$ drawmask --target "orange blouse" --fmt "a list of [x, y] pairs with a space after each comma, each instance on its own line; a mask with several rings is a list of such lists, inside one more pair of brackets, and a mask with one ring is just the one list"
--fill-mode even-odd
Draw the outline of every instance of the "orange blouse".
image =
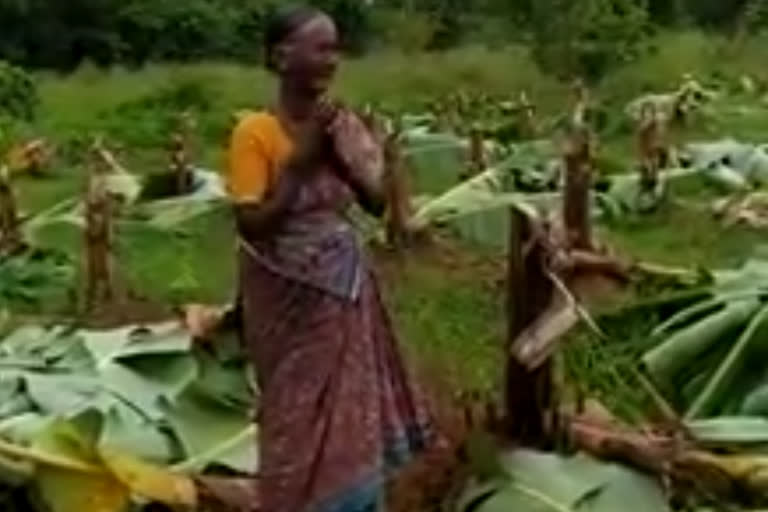
[[276, 116], [266, 112], [257, 112], [244, 115], [232, 133], [228, 154], [227, 188], [233, 202], [261, 202], [268, 190], [275, 183], [282, 164], [293, 150], [293, 142], [285, 132]]

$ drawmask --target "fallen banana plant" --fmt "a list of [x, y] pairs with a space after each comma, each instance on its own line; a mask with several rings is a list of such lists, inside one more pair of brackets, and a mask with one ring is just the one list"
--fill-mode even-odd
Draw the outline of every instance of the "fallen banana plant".
[[627, 427], [618, 422], [597, 421], [585, 415], [570, 418], [566, 423], [567, 436], [572, 446], [597, 458], [625, 464], [657, 477], [660, 481], [664, 481], [673, 494], [683, 493], [700, 502], [736, 504], [740, 506], [765, 506], [768, 493], [768, 459], [762, 454], [718, 454], [707, 450], [706, 437], [719, 428], [702, 424], [686, 424], [689, 434], [673, 428], [672, 432], [641, 432]]
[[731, 197], [719, 200], [713, 203], [712, 208], [714, 214], [717, 218], [721, 219], [726, 227], [730, 227], [736, 225], [744, 225], [754, 229], [764, 229], [768, 228], [768, 195], [764, 192], [753, 192], [746, 194], [737, 194]]
[[[226, 193], [220, 178], [215, 172], [195, 168], [193, 175], [194, 190], [189, 195], [149, 201], [136, 201], [141, 189], [141, 185], [136, 176], [123, 171], [108, 173], [105, 178], [107, 190], [123, 204], [115, 221], [118, 226], [134, 224], [151, 229], [164, 230], [173, 230], [198, 217], [227, 210]], [[32, 245], [39, 245], [42, 231], [60, 226], [71, 226], [81, 229], [85, 228], [85, 207], [78, 198], [70, 198], [61, 201], [47, 209], [21, 220], [21, 228], [23, 239]]]
[[724, 415], [761, 414], [768, 410], [767, 375], [759, 362], [768, 352], [765, 341], [768, 337], [768, 289], [765, 284], [768, 277], [768, 266], [764, 261], [754, 260], [748, 262], [739, 270], [713, 273], [715, 281], [708, 296], [678, 312], [656, 328], [652, 335], [659, 343], [642, 358], [643, 368], [662, 392], [688, 419], [707, 418]]
[[257, 469], [256, 428], [249, 416], [253, 399], [245, 364], [236, 342], [222, 339], [203, 348], [194, 344], [189, 333], [175, 322], [147, 326], [132, 326], [106, 331], [79, 330], [66, 327], [45, 328], [28, 324], [14, 330], [0, 341], [0, 486], [25, 487], [39, 496], [52, 512], [120, 512], [135, 498], [173, 505], [195, 506], [197, 498], [194, 478], [216, 468], [226, 468], [230, 474], [252, 475]]
[[636, 123], [642, 119], [643, 112], [650, 107], [659, 113], [663, 118], [665, 122], [676, 121], [682, 121], [693, 112], [700, 111], [705, 105], [718, 97], [718, 93], [705, 87], [692, 77], [686, 76], [677, 90], [666, 93], [653, 93], [640, 96], [629, 103], [625, 109], [626, 115]]
[[726, 138], [718, 141], [691, 143], [683, 147], [681, 152], [684, 160], [688, 161], [690, 167], [724, 186], [728, 189], [736, 191], [747, 189], [768, 183], [768, 146], [741, 142], [731, 138]]
[[[195, 507], [197, 503], [197, 490], [194, 481], [188, 476], [167, 470], [105, 447], [92, 451], [88, 440], [78, 432], [71, 429], [72, 424], [52, 423], [35, 438], [33, 447], [26, 448], [0, 441], [0, 453], [5, 460], [4, 471], [21, 469], [16, 485], [26, 481], [31, 489], [52, 512], [76, 512], [86, 510], [102, 512], [119, 512], [125, 510], [134, 497], [174, 506]], [[71, 450], [72, 443], [76, 443], [77, 450]]]
[[53, 149], [44, 138], [38, 138], [14, 145], [7, 153], [5, 157], [5, 162], [13, 174], [28, 174], [38, 176], [44, 174], [46, 168], [49, 164], [53, 155]]

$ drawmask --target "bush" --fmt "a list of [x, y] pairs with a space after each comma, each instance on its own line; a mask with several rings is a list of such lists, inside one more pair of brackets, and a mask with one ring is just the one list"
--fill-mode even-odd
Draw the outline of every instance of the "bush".
[[131, 146], [144, 147], [164, 146], [170, 139], [170, 134], [177, 128], [179, 113], [188, 112], [196, 119], [210, 111], [212, 107], [212, 99], [216, 92], [207, 84], [191, 79], [184, 79], [172, 84], [165, 85], [142, 96], [119, 104], [113, 109], [102, 114], [100, 121], [101, 127], [106, 134]]
[[39, 99], [36, 85], [32, 77], [21, 68], [11, 65], [4, 61], [0, 61], [0, 114], [6, 116], [18, 119], [29, 120], [33, 119], [39, 102]]
[[647, 53], [631, 63], [617, 70], [605, 79], [603, 86], [611, 100], [615, 100], [623, 104], [636, 96], [650, 92], [666, 92], [674, 89], [679, 85], [683, 75], [689, 73], [701, 80], [707, 79], [715, 69], [722, 68], [720, 51], [724, 40], [716, 36], [698, 31], [668, 32], [661, 33], [649, 40]]

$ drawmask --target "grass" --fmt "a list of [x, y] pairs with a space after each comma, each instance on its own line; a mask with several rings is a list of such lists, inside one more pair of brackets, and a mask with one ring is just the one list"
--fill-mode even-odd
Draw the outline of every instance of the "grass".
[[[263, 70], [226, 63], [200, 63], [191, 65], [156, 65], [137, 71], [118, 69], [106, 71], [85, 67], [68, 76], [39, 74], [42, 108], [35, 124], [16, 127], [18, 135], [42, 134], [57, 142], [59, 149], [50, 178], [20, 180], [19, 197], [22, 210], [34, 212], [80, 191], [87, 162], [81, 149], [89, 134], [104, 133], [127, 169], [144, 174], [162, 171], [165, 165], [165, 149], [174, 114], [191, 107], [198, 121], [196, 159], [207, 167], [220, 168], [234, 110], [257, 107], [270, 102], [273, 81]], [[503, 336], [502, 295], [492, 281], [502, 277], [502, 270], [479, 267], [473, 258], [494, 254], [502, 243], [491, 249], [462, 249], [471, 259], [447, 266], [443, 258], [418, 253], [402, 266], [384, 264], [385, 293], [403, 337], [416, 354], [449, 370], [468, 389], [493, 389], [501, 371], [499, 344]], [[394, 108], [418, 108], [425, 100], [461, 89], [512, 95], [526, 88], [544, 115], [558, 112], [567, 101], [566, 87], [540, 73], [523, 47], [490, 50], [478, 46], [437, 54], [407, 55], [379, 54], [345, 63], [337, 88], [338, 94], [353, 104], [372, 102]], [[131, 289], [157, 304], [191, 301], [217, 302], [230, 300], [235, 276], [232, 222], [224, 213], [200, 219], [176, 234], [123, 231], [117, 249], [120, 273]], [[675, 265], [734, 266], [750, 255], [764, 238], [762, 233], [740, 228], [725, 229], [702, 211], [669, 204], [653, 214], [602, 227], [600, 236], [623, 254]], [[734, 84], [743, 72], [766, 81], [760, 43], [749, 39], [739, 51], [716, 37], [700, 33], [663, 34], [654, 42], [660, 51], [609, 75], [595, 93], [614, 116], [620, 116], [623, 103], [642, 91], [671, 89], [686, 70], [711, 82]], [[568, 352], [566, 366], [592, 388], [620, 403], [637, 400], [637, 386], [620, 384], [621, 370], [633, 361], [632, 340], [642, 336], [641, 327], [615, 333], [627, 343], [607, 347], [584, 334], [574, 344], [581, 349]], [[757, 141], [768, 128], [768, 116], [760, 109], [745, 113], [737, 109], [693, 136], [732, 136]], [[633, 158], [630, 132], [607, 134], [602, 142], [606, 155], [620, 166]], [[47, 242], [77, 255], [80, 242], [78, 233], [58, 230], [45, 236]], [[711, 193], [681, 189], [679, 193], [706, 202]], [[724, 55], [731, 55], [725, 78], [721, 66]], [[737, 95], [729, 98], [736, 106], [748, 99]]]
[[[498, 386], [501, 368], [499, 358], [504, 329], [503, 305], [504, 301], [503, 293], [497, 284], [503, 277], [503, 267], [489, 263], [492, 259], [469, 252], [465, 245], [459, 248], [438, 247], [417, 251], [402, 262], [380, 261], [387, 292], [385, 296], [391, 307], [404, 341], [418, 358], [433, 368], [439, 369], [459, 388], [476, 391], [486, 391]], [[446, 250], [455, 256], [446, 260]]]
[[[723, 195], [718, 190], [702, 184], [695, 177], [673, 185], [668, 192], [671, 199], [654, 212], [640, 216], [628, 216], [604, 229], [602, 236], [611, 244], [621, 248], [622, 252], [637, 258], [670, 265], [711, 268], [738, 266], [760, 246], [764, 244], [764, 235], [762, 231], [744, 226], [726, 227], [715, 219], [710, 208], [712, 201]], [[687, 202], [681, 205], [673, 198], [683, 198]]]

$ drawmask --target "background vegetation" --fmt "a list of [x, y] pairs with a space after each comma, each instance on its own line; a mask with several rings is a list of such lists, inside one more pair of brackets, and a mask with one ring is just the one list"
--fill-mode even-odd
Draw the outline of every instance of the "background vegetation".
[[[471, 41], [492, 44], [534, 41], [537, 57], [548, 67], [559, 72], [586, 71], [597, 76], [611, 65], [636, 57], [645, 37], [661, 27], [697, 27], [734, 33], [744, 29], [758, 30], [768, 25], [766, 0], [368, 0], [308, 0], [332, 13], [342, 26], [348, 51], [358, 54], [385, 46], [395, 46], [408, 51], [446, 49]], [[265, 20], [272, 8], [282, 2], [275, 0], [190, 0], [183, 2], [164, 0], [74, 0], [63, 2], [44, 0], [1, 0], [0, 5], [0, 58], [26, 66], [71, 70], [87, 59], [101, 65], [123, 64], [135, 65], [158, 60], [183, 61], [224, 58], [251, 61], [260, 59], [260, 42]]]
[[[632, 129], [624, 120], [623, 105], [641, 92], [674, 90], [684, 73], [691, 73], [704, 83], [739, 94], [741, 77], [749, 76], [758, 89], [768, 92], [765, 52], [768, 42], [768, 0], [747, 1], [693, 0], [399, 0], [317, 0], [340, 20], [349, 56], [337, 84], [337, 93], [352, 104], [372, 102], [391, 110], [420, 112], [433, 99], [463, 90], [507, 99], [526, 89], [542, 117], [561, 112], [568, 101], [567, 79], [579, 74], [591, 80], [596, 103], [609, 117], [601, 126], [601, 163], [633, 160]], [[81, 191], [88, 163], [85, 147], [93, 135], [102, 133], [122, 164], [134, 173], [162, 173], [169, 159], [166, 147], [178, 113], [189, 110], [197, 122], [192, 158], [202, 166], [219, 170], [235, 112], [271, 101], [271, 79], [259, 66], [262, 28], [271, 5], [261, 0], [69, 0], [0, 0], [0, 57], [11, 64], [0, 67], [0, 152], [30, 137], [46, 137], [57, 149], [47, 177], [18, 179], [16, 187], [22, 212], [38, 211]], [[440, 360], [469, 388], [491, 388], [499, 370], [497, 344], [502, 335], [503, 267], [486, 264], [484, 251], [465, 251], [448, 263], [433, 255], [415, 255], [401, 268], [384, 268], [388, 292], [405, 338], [431, 361]], [[116, 250], [120, 275], [129, 289], [152, 305], [193, 301], [223, 302], [231, 297], [234, 272], [231, 219], [220, 216], [202, 219], [176, 236], [125, 233]], [[603, 235], [608, 242], [634, 256], [672, 264], [718, 266], [738, 265], [764, 236], [746, 229], [726, 229], [698, 212], [670, 207], [640, 221], [627, 219]], [[687, 136], [718, 138], [726, 134], [748, 141], [763, 140], [768, 123], [760, 111], [720, 115], [692, 128]], [[45, 237], [48, 244], [77, 256], [82, 241], [77, 233], [54, 232]], [[72, 301], [65, 297], [36, 306], [34, 312], [71, 313]]]

